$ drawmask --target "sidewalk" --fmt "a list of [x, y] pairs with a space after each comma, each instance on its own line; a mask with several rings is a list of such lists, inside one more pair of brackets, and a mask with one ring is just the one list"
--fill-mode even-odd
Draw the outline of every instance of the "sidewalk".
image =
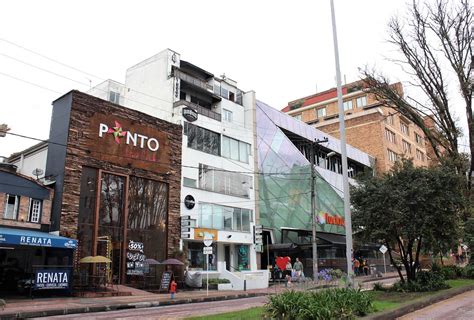
[[[206, 295], [206, 290], [186, 291], [177, 292], [175, 299], [171, 300], [169, 294], [155, 294], [140, 290], [133, 290], [133, 296], [126, 296], [91, 298], [68, 297], [62, 298], [49, 298], [27, 299], [7, 301], [7, 305], [4, 311], [0, 311], [0, 319], [9, 319], [35, 317], [41, 317], [70, 314], [107, 311], [126, 309], [133, 309], [153, 307], [177, 304], [203, 302], [236, 299], [261, 296], [278, 293], [288, 289], [299, 290], [305, 290], [313, 288], [315, 284], [309, 283], [296, 284], [288, 288], [283, 284], [275, 285], [265, 289], [259, 289], [243, 291], [219, 291], [213, 290], [209, 291], [209, 296]], [[381, 278], [361, 277], [357, 277], [358, 281], [364, 282], [381, 280], [390, 278], [397, 274], [392, 275], [387, 273], [387, 277]]]

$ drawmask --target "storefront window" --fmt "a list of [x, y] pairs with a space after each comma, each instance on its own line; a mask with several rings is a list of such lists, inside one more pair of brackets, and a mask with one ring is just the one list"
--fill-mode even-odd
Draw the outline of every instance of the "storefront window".
[[[206, 261], [206, 257], [203, 253], [204, 244], [201, 242], [188, 242], [188, 252], [189, 268], [196, 270], [207, 270]], [[216, 271], [217, 269], [217, 246], [215, 242], [212, 245], [213, 250], [213, 254], [207, 256], [209, 263], [209, 270]]]
[[247, 245], [237, 245], [237, 266], [239, 270], [248, 270], [250, 269], [249, 260], [249, 246]]

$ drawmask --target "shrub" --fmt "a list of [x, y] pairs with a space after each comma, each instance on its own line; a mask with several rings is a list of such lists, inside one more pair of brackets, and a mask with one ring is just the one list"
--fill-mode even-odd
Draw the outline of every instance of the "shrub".
[[334, 278], [338, 279], [342, 278], [343, 274], [344, 274], [342, 270], [338, 269], [329, 269], [329, 274]]
[[464, 267], [462, 271], [463, 271], [463, 276], [467, 278], [474, 279], [474, 264], [470, 264], [465, 267]]
[[450, 265], [452, 266], [443, 266], [439, 267], [438, 266], [439, 270], [438, 272], [437, 268], [432, 268], [432, 272], [433, 271], [441, 273], [444, 277], [446, 279], [455, 279], [463, 276], [463, 274], [462, 269], [454, 265]]
[[399, 282], [395, 283], [392, 289], [393, 291], [404, 292], [418, 292], [435, 291], [448, 288], [450, 287], [445, 283], [445, 279], [443, 275], [439, 272], [422, 271], [418, 273], [415, 281], [407, 282], [403, 283]]
[[267, 316], [271, 318], [284, 319], [353, 319], [356, 317], [363, 316], [373, 310], [372, 299], [368, 294], [359, 290], [351, 289], [329, 289], [318, 292], [302, 292], [288, 291], [274, 296], [270, 296], [269, 301], [265, 307]]
[[374, 291], [386, 291], [386, 289], [383, 285], [383, 284], [379, 282], [375, 282], [377, 283], [374, 283], [373, 288]]
[[231, 282], [227, 279], [215, 278], [211, 278], [213, 279], [209, 279], [209, 284], [224, 284], [229, 283]]

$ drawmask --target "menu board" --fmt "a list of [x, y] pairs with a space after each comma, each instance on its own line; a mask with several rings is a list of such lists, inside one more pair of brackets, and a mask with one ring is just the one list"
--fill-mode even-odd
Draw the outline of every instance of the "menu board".
[[127, 275], [143, 275], [145, 270], [145, 266], [144, 262], [146, 258], [144, 251], [144, 246], [142, 242], [136, 242], [132, 240], [129, 240], [126, 256], [126, 271]]
[[168, 271], [164, 271], [166, 272], [163, 272], [160, 285], [160, 291], [168, 291], [173, 276], [172, 272]]

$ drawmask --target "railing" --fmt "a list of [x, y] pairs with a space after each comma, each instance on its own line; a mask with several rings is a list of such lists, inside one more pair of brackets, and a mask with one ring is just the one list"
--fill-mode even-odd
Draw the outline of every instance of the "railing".
[[184, 100], [179, 100], [172, 105], [176, 107], [183, 105], [189, 107], [198, 112], [198, 114], [202, 115], [215, 120], [221, 122], [221, 114], [208, 109], [188, 101]]
[[213, 86], [209, 84], [204, 81], [187, 74], [183, 72], [178, 69], [175, 69], [174, 72], [175, 76], [180, 79], [187, 82], [199, 87], [205, 90], [212, 90]]

